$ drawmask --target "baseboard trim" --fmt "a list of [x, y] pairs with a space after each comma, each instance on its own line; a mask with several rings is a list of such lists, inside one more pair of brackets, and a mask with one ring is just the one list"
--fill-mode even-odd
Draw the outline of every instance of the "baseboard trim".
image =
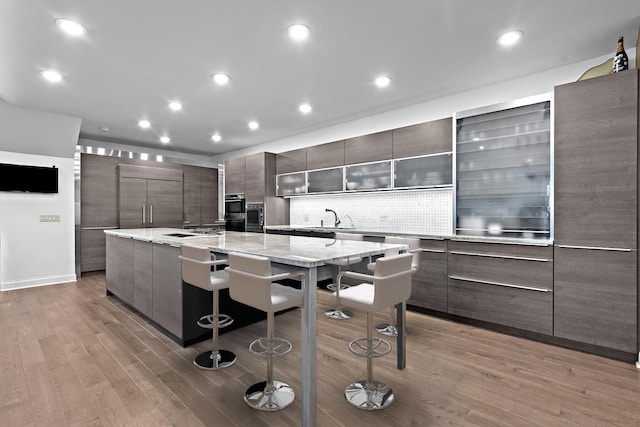
[[29, 288], [43, 286], [55, 285], [64, 283], [75, 282], [77, 278], [75, 274], [70, 275], [53, 276], [38, 278], [34, 278], [23, 280], [10, 281], [0, 282], [0, 291], [5, 291]]

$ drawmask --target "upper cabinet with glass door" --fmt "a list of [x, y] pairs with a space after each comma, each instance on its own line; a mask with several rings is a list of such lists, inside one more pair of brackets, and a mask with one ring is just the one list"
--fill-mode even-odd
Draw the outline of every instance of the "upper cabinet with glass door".
[[289, 196], [306, 194], [307, 192], [306, 172], [298, 172], [294, 173], [276, 175], [276, 194], [279, 196]]
[[480, 235], [551, 239], [551, 219], [550, 200], [551, 171], [550, 96], [545, 96], [507, 104], [502, 109], [474, 114], [459, 114], [456, 121], [456, 158], [457, 162], [456, 211], [456, 235]]
[[339, 192], [344, 190], [344, 167], [337, 167], [335, 168], [322, 169], [309, 171], [307, 172], [308, 186], [308, 194], [316, 193]]
[[391, 188], [391, 161], [386, 161], [358, 164], [345, 166], [346, 182], [346, 190], [378, 190]]
[[399, 159], [394, 160], [394, 189], [421, 187], [452, 186], [452, 153], [439, 154]]

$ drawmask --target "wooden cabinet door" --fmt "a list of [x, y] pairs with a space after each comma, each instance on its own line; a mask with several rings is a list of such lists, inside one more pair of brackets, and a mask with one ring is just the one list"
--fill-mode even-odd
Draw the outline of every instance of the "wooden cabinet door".
[[555, 121], [555, 164], [554, 169], [555, 185], [555, 243], [559, 244], [637, 249], [638, 194], [638, 70], [630, 70], [624, 72], [556, 87], [554, 99]]
[[148, 215], [146, 203], [147, 203], [147, 180], [143, 178], [120, 177], [119, 184], [119, 228], [139, 228], [146, 227]]
[[81, 261], [81, 271], [86, 272], [102, 270], [105, 270], [106, 266], [106, 236], [102, 228], [96, 229], [80, 229]]
[[213, 224], [218, 218], [218, 169], [212, 168], [201, 168], [201, 204], [202, 208], [201, 212], [202, 224], [204, 226]]
[[307, 168], [307, 148], [301, 148], [303, 149], [298, 149], [280, 153], [276, 155], [276, 174], [281, 174], [305, 171]]
[[245, 177], [246, 181], [245, 194], [246, 203], [264, 202], [265, 196], [265, 153], [261, 152], [245, 156], [245, 163], [246, 173]]
[[336, 141], [333, 142], [307, 147], [307, 169], [309, 170], [320, 169], [343, 166], [345, 163], [345, 145], [344, 141]]
[[133, 245], [133, 306], [142, 313], [151, 319], [152, 315], [152, 294], [153, 278], [152, 274], [153, 270], [153, 243], [134, 240]]
[[396, 129], [392, 130], [393, 136], [393, 158], [398, 158], [411, 157], [452, 151], [453, 144], [452, 133], [452, 118], [446, 118]]
[[225, 161], [225, 194], [230, 194], [245, 193], [245, 181], [246, 177], [245, 160], [245, 156]]
[[366, 135], [345, 140], [345, 164], [353, 164], [378, 161], [388, 160], [392, 158], [392, 130]]
[[118, 177], [117, 172], [118, 158], [114, 157], [85, 154], [81, 154], [80, 168], [81, 196], [81, 221], [82, 227], [118, 227]]
[[192, 226], [198, 226], [202, 224], [202, 187], [201, 168], [195, 166], [183, 165], [183, 196], [184, 224]]
[[446, 241], [429, 241], [423, 240], [421, 243], [423, 251], [420, 260], [420, 267], [413, 277], [412, 284], [412, 292], [408, 304], [447, 313], [447, 264]]
[[153, 286], [152, 319], [161, 326], [180, 339], [182, 338], [182, 288], [181, 265], [178, 257], [180, 253], [180, 248], [171, 246], [166, 244], [154, 244], [153, 249]]
[[556, 247], [554, 259], [554, 335], [560, 337], [580, 342], [632, 353], [637, 352], [637, 253], [633, 251], [626, 252], [605, 250], [580, 249]]
[[172, 227], [181, 228], [183, 223], [183, 206], [182, 185], [182, 181], [148, 180], [147, 187], [148, 219], [147, 227]]
[[112, 293], [129, 305], [133, 305], [134, 297], [133, 274], [133, 240], [128, 238], [123, 238], [112, 236], [107, 236], [106, 241], [106, 288], [108, 292]]

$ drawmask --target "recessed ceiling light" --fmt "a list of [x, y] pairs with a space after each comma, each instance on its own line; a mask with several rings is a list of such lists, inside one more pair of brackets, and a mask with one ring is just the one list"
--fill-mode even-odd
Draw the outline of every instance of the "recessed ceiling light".
[[222, 73], [213, 73], [212, 78], [217, 84], [222, 85], [223, 85], [227, 84], [230, 80], [230, 76], [226, 74]]
[[83, 36], [86, 32], [86, 28], [82, 25], [74, 21], [67, 19], [60, 18], [55, 21], [59, 28], [69, 35], [74, 36]]
[[308, 26], [301, 24], [293, 24], [286, 29], [288, 33], [291, 38], [297, 41], [301, 41], [306, 39], [310, 33], [310, 29]]
[[99, 130], [103, 132], [108, 132], [111, 130], [107, 127], [103, 127], [105, 126], [99, 128]]
[[248, 123], [248, 127], [252, 130], [255, 130], [259, 128], [259, 126], [258, 122], [254, 121], [252, 121]]
[[160, 137], [160, 142], [164, 144], [166, 144], [170, 142], [170, 138], [168, 136], [164, 135]]
[[182, 109], [183, 107], [181, 103], [177, 101], [173, 101], [168, 104], [168, 106], [169, 108], [174, 111], [178, 111]]
[[220, 134], [216, 133], [212, 135], [211, 139], [215, 142], [220, 142], [222, 138]]
[[299, 109], [302, 113], [306, 114], [312, 111], [312, 107], [311, 105], [307, 103], [304, 103], [299, 105]]
[[385, 87], [389, 85], [391, 81], [391, 77], [387, 76], [380, 76], [375, 79], [375, 84], [380, 87]]
[[501, 45], [505, 46], [509, 46], [513, 45], [518, 42], [518, 40], [522, 37], [523, 33], [523, 32], [519, 30], [514, 30], [516, 31], [510, 31], [505, 33], [501, 35], [497, 38], [497, 42]]
[[54, 70], [41, 70], [41, 75], [47, 80], [51, 82], [59, 82], [63, 79], [62, 75], [58, 72]]
[[140, 120], [138, 123], [139, 126], [144, 129], [149, 128], [151, 125], [149, 121], [147, 120]]

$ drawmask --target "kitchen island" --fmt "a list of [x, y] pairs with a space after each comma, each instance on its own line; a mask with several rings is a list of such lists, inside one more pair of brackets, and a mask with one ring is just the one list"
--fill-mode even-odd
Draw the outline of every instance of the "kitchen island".
[[[189, 234], [188, 230], [160, 228], [158, 229], [135, 229], [105, 230], [107, 237], [107, 291], [119, 296], [128, 292], [121, 282], [122, 272], [116, 261], [123, 261], [125, 266], [128, 259], [133, 258], [135, 264], [135, 253], [130, 254], [118, 247], [118, 243], [125, 242], [129, 240], [154, 244], [152, 260], [156, 259], [155, 253], [157, 245], [162, 256], [152, 263], [150, 270], [131, 268], [142, 276], [156, 273], [156, 269], [168, 269], [158, 272], [158, 279], [163, 281], [170, 277], [175, 277], [180, 270], [180, 264], [177, 257], [181, 243], [190, 243], [208, 246], [212, 253], [223, 254], [238, 252], [268, 257], [276, 267], [286, 270], [302, 270], [304, 274], [302, 289], [304, 294], [301, 321], [302, 346], [301, 350], [302, 406], [301, 425], [308, 427], [316, 426], [316, 294], [318, 268], [342, 258], [378, 256], [390, 250], [407, 250], [407, 245], [357, 241], [338, 241], [330, 239], [296, 236], [287, 236], [258, 233], [224, 232], [208, 235]], [[397, 305], [399, 331], [397, 345], [398, 369], [404, 369], [406, 361], [404, 325], [405, 303]], [[178, 298], [174, 298], [174, 305], [181, 305]], [[136, 292], [132, 292], [134, 302]]]

